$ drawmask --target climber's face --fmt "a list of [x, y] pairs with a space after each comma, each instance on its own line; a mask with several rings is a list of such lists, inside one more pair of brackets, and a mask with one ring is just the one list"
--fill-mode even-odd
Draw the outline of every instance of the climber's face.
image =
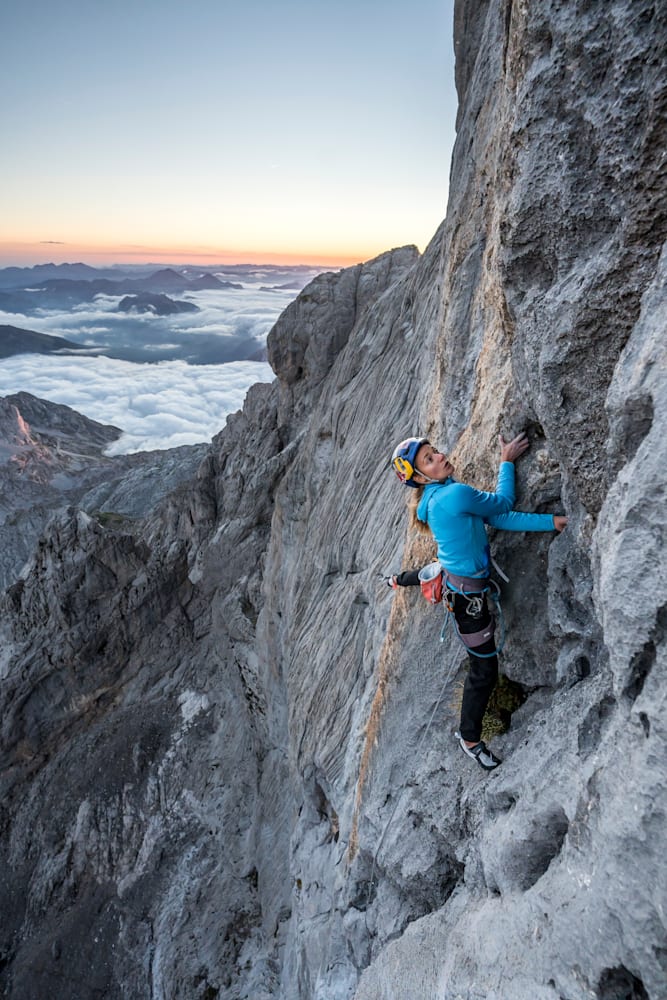
[[446, 456], [441, 452], [437, 451], [430, 443], [425, 443], [419, 448], [415, 460], [415, 472], [414, 479], [418, 482], [427, 482], [431, 480], [441, 481], [452, 475], [454, 471], [453, 467]]

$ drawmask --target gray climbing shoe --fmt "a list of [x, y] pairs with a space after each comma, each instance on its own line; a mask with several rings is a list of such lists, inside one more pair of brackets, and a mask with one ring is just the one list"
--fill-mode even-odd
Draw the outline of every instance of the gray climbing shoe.
[[503, 762], [493, 754], [487, 747], [482, 739], [475, 745], [471, 747], [467, 746], [465, 741], [457, 731], [456, 735], [460, 747], [467, 756], [473, 759], [485, 770], [489, 771], [494, 769]]

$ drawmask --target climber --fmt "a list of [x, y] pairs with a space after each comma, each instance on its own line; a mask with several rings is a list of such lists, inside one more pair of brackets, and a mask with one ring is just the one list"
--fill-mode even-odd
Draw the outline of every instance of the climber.
[[[498, 676], [497, 650], [493, 636], [494, 619], [487, 604], [491, 559], [485, 525], [516, 531], [563, 530], [567, 522], [564, 516], [516, 512], [511, 509], [515, 499], [514, 462], [530, 445], [524, 433], [509, 442], [499, 435], [501, 461], [495, 493], [477, 490], [454, 479], [454, 468], [446, 456], [434, 448], [425, 437], [412, 437], [400, 442], [392, 456], [392, 465], [400, 481], [415, 490], [408, 502], [413, 526], [423, 533], [432, 532], [438, 544], [437, 558], [442, 568], [444, 584], [453, 601], [453, 612], [459, 636], [468, 649], [470, 667], [464, 687], [459, 730], [456, 737], [463, 752], [486, 770], [494, 770], [501, 762], [481, 739], [482, 720]], [[418, 584], [417, 571], [408, 571], [388, 579], [392, 587]]]

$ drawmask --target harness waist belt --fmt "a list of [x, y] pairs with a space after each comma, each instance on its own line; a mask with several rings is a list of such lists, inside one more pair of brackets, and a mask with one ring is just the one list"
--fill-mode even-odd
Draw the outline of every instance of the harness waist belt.
[[461, 594], [482, 593], [488, 589], [489, 581], [489, 577], [471, 578], [461, 576], [451, 573], [447, 570], [443, 568], [443, 574], [446, 585], [452, 584], [452, 589]]

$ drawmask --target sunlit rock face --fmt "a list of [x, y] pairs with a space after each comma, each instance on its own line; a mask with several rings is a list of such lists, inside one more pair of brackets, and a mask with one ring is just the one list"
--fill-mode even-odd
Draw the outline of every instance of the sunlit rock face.
[[[58, 514], [35, 546], [27, 569], [4, 594], [2, 610], [2, 986], [8, 997], [238, 998], [300, 1000], [567, 1000], [663, 997], [667, 992], [665, 818], [665, 427], [666, 228], [664, 10], [654, 3], [502, 3], [457, 2], [454, 26], [460, 106], [447, 218], [423, 255], [407, 247], [311, 283], [277, 322], [267, 345], [276, 380], [251, 389], [242, 411], [230, 417], [189, 482], [138, 520], [98, 520], [74, 506]], [[395, 442], [418, 431], [450, 451], [461, 479], [492, 489], [497, 465], [497, 435], [528, 431], [532, 449], [518, 464], [518, 507], [568, 513], [569, 527], [561, 536], [496, 534], [492, 550], [508, 577], [503, 600], [509, 631], [501, 669], [523, 690], [523, 703], [493, 746], [504, 764], [489, 776], [460, 753], [453, 739], [464, 658], [452, 640], [440, 645], [441, 615], [412, 591], [391, 592], [380, 575], [432, 559], [433, 546], [408, 533], [403, 490], [387, 466]]]

